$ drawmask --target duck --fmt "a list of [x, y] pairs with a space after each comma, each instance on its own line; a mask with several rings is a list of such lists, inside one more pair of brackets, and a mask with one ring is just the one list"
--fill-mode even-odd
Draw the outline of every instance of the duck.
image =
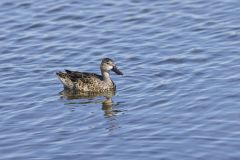
[[62, 83], [64, 87], [64, 89], [76, 92], [89, 92], [100, 93], [112, 90], [116, 91], [116, 86], [114, 82], [112, 80], [109, 72], [112, 71], [116, 73], [118, 75], [123, 75], [123, 72], [118, 69], [116, 64], [112, 59], [108, 58], [103, 58], [100, 65], [101, 75], [100, 75], [93, 73], [75, 71], [65, 70], [65, 72], [57, 72], [56, 74], [59, 79]]

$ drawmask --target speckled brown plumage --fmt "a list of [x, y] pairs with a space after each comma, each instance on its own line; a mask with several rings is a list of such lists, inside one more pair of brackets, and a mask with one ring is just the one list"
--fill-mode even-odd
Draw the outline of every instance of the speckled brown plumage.
[[117, 69], [116, 66], [111, 59], [107, 58], [102, 60], [101, 67], [100, 66], [102, 74], [103, 75], [98, 75], [94, 73], [80, 72], [76, 71], [64, 70], [67, 72], [57, 72], [56, 74], [63, 84], [65, 89], [68, 89], [83, 92], [104, 92], [108, 90], [115, 90], [116, 86], [111, 79], [109, 75], [109, 70], [112, 70], [118, 74], [122, 74], [122, 72]]
[[99, 75], [92, 73], [81, 72], [75, 71], [66, 70], [66, 73], [60, 72], [57, 73], [57, 74], [61, 80], [64, 79], [63, 81], [64, 81], [68, 82], [63, 86], [67, 89], [76, 90], [84, 92], [88, 92], [90, 91], [97, 92], [103, 92], [107, 90], [114, 89], [117, 87], [115, 85], [112, 81], [112, 85], [106, 85], [103, 80], [103, 77]]

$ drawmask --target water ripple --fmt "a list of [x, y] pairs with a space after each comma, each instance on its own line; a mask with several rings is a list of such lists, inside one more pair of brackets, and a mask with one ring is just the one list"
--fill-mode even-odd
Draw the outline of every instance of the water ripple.
[[[238, 1], [205, 1], [201, 0], [191, 1], [142, 1], [136, 0], [124, 1], [89, 1], [61, 0], [57, 2], [48, 0], [38, 1], [34, 0], [30, 1], [2, 0], [0, 4], [0, 46], [0, 77], [1, 101], [0, 110], [2, 114], [0, 118], [0, 151], [2, 159], [95, 159], [125, 159], [239, 159], [239, 143], [240, 131], [238, 126], [239, 120], [239, 68], [239, 35], [240, 21]], [[112, 98], [111, 104], [104, 95], [86, 98], [61, 94], [62, 87], [55, 75], [57, 71], [68, 69], [100, 73], [99, 66], [102, 57], [112, 57], [124, 72], [124, 76], [118, 76], [111, 73], [113, 81], [117, 84], [117, 92]]]

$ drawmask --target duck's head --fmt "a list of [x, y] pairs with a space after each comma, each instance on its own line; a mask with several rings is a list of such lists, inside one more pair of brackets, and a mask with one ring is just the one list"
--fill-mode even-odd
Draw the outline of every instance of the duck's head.
[[102, 71], [109, 72], [111, 70], [115, 72], [115, 73], [119, 75], [123, 75], [123, 74], [117, 67], [113, 60], [109, 58], [104, 58], [103, 60], [102, 58], [101, 66], [100, 67]]

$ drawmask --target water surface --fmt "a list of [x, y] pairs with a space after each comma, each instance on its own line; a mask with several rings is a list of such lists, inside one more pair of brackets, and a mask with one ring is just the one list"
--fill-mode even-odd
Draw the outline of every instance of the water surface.
[[[108, 0], [101, 1], [93, 0], [86, 1], [66, 0], [53, 1], [47, 0], [25, 0], [21, 1], [13, 0], [1, 0], [0, 5], [0, 97], [1, 101], [0, 108], [0, 159], [9, 160], [43, 159], [48, 160], [56, 159], [60, 160], [71, 159], [134, 159], [138, 160], [155, 159], [175, 160], [180, 159], [216, 159], [221, 160], [240, 159], [240, 130], [239, 126], [240, 118], [240, 71], [240, 0], [213, 0], [209, 1], [195, 0], [178, 1], [174, 0], [165, 1], [127, 0], [118, 1]], [[107, 98], [103, 96], [80, 98], [60, 94], [63, 88], [56, 76], [55, 72], [65, 69], [94, 72], [99, 73], [99, 64], [103, 57], [113, 58], [124, 72], [124, 76], [118, 76], [112, 73], [112, 77], [117, 86], [117, 92], [112, 98], [114, 104], [109, 104]]]

